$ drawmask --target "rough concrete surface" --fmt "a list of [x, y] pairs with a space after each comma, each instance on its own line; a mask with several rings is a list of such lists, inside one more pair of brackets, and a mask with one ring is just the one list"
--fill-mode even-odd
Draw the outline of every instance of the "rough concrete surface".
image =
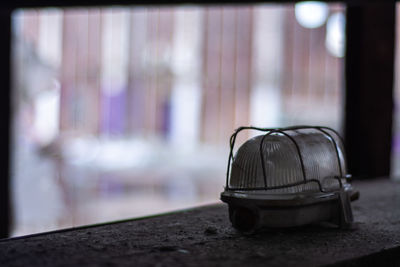
[[387, 179], [377, 179], [377, 180], [358, 182], [354, 184], [361, 194], [360, 199], [352, 204], [357, 228], [353, 230], [343, 230], [316, 225], [286, 229], [271, 229], [249, 236], [240, 234], [231, 227], [226, 206], [221, 204], [149, 218], [78, 229], [73, 229], [18, 238], [0, 240], [0, 266], [245, 266], [319, 266], [323, 265], [346, 266], [377, 266], [400, 265], [400, 184], [392, 182]]

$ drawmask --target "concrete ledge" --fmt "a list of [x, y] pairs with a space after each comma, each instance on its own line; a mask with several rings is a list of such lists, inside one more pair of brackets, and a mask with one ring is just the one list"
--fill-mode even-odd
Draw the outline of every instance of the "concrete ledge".
[[0, 266], [80, 266], [84, 265], [97, 266], [217, 266], [266, 266], [374, 266], [378, 265], [399, 266], [400, 262], [400, 184], [384, 179], [359, 182], [353, 184], [361, 193], [360, 200], [353, 203], [354, 216], [358, 227], [354, 230], [343, 230], [316, 225], [286, 229], [269, 229], [251, 236], [245, 236], [237, 232], [231, 227], [226, 206], [221, 204], [144, 219], [48, 233], [26, 237], [0, 240]]

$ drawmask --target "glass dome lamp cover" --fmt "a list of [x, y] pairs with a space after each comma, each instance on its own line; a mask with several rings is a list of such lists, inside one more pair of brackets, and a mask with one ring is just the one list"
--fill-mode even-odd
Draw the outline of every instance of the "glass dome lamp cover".
[[[239, 128], [231, 135], [225, 190], [221, 194], [221, 200], [229, 205], [229, 217], [234, 227], [244, 232], [251, 232], [262, 227], [286, 227], [302, 225], [322, 221], [330, 221], [344, 228], [352, 226], [353, 218], [350, 201], [358, 198], [359, 193], [355, 191], [349, 182], [351, 176], [347, 174], [343, 142], [339, 134], [331, 128], [318, 126], [296, 126], [284, 128], [261, 128], [249, 126]], [[244, 130], [254, 130], [264, 133], [248, 140], [239, 148], [234, 156], [234, 148], [237, 135]]]

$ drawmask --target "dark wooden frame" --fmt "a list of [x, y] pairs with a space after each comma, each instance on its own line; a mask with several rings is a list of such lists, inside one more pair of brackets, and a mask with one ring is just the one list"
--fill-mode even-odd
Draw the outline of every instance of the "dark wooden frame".
[[347, 9], [347, 27], [346, 31], [347, 39], [345, 73], [346, 102], [345, 111], [345, 140], [350, 173], [357, 177], [376, 177], [389, 176], [390, 172], [392, 137], [393, 106], [395, 45], [395, 2], [387, 2], [387, 3], [363, 5], [349, 5]]
[[[346, 32], [347, 38], [345, 72], [345, 128], [345, 139], [350, 172], [355, 176], [375, 177], [380, 176], [388, 176], [390, 172], [390, 165], [392, 134], [393, 93], [395, 26], [395, 1], [383, 0], [377, 1], [346, 0], [348, 1], [335, 1], [347, 4], [347, 27]], [[11, 81], [10, 77], [11, 33], [11, 14], [14, 9], [24, 7], [69, 6], [129, 5], [142, 5], [213, 4], [243, 4], [273, 2], [277, 3], [294, 2], [288, 1], [251, 0], [252, 2], [232, 0], [217, 1], [213, 0], [132, 0], [120, 0], [116, 1], [104, 0], [62, 0], [58, 1], [44, 0], [33, 1], [21, 0], [15, 0], [11, 2], [5, 1], [0, 2], [0, 27], [1, 31], [0, 54], [0, 82], [2, 89], [0, 101], [1, 130], [0, 135], [1, 152], [0, 175], [0, 238], [8, 236], [11, 216], [10, 203], [10, 192], [9, 188], [10, 180], [11, 108]]]
[[0, 44], [0, 83], [2, 90], [0, 100], [0, 115], [1, 119], [0, 130], [0, 145], [1, 149], [0, 156], [0, 231], [0, 238], [8, 236], [10, 224], [11, 213], [10, 204], [10, 191], [9, 187], [10, 179], [10, 161], [11, 133], [10, 135], [11, 127], [11, 73], [10, 68], [11, 64], [11, 9], [5, 8], [0, 10], [0, 26], [2, 38]]

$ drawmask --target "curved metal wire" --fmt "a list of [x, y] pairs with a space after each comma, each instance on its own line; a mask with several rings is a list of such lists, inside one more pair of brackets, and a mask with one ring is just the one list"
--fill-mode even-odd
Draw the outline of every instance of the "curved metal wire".
[[[330, 138], [335, 149], [336, 154], [337, 158], [338, 166], [340, 174], [340, 177], [343, 177], [342, 165], [341, 162], [339, 152], [338, 146], [334, 138], [326, 131], [320, 128], [315, 128], [320, 131], [326, 135]], [[340, 185], [342, 188], [342, 182], [343, 181], [339, 180]]]
[[305, 170], [304, 163], [299, 145], [298, 144], [294, 138], [283, 131], [279, 130], [275, 130], [277, 131], [270, 131], [266, 134], [265, 134], [261, 140], [260, 145], [260, 153], [261, 163], [264, 180], [265, 187], [267, 187], [267, 180], [265, 168], [265, 161], [262, 149], [262, 146], [264, 142], [265, 138], [273, 133], [280, 133], [289, 138], [294, 145], [295, 145], [299, 158], [300, 161], [303, 178], [304, 181], [307, 181], [306, 176]]
[[[226, 176], [226, 190], [239, 190], [244, 191], [281, 189], [300, 185], [305, 184], [312, 182], [317, 182], [320, 192], [326, 192], [323, 188], [320, 181], [316, 179], [307, 179], [303, 160], [300, 148], [296, 141], [293, 137], [286, 133], [286, 131], [294, 130], [307, 129], [313, 129], [317, 130], [321, 132], [325, 135], [331, 140], [335, 150], [340, 173], [340, 177], [335, 176], [334, 178], [339, 181], [338, 182], [341, 189], [343, 186], [341, 179], [343, 175], [342, 167], [340, 159], [338, 144], [331, 134], [329, 134], [326, 130], [331, 131], [336, 134], [339, 139], [343, 142], [343, 140], [337, 131], [333, 130], [332, 128], [320, 126], [295, 126], [283, 128], [264, 128], [249, 126], [245, 126], [237, 128], [230, 138], [230, 151], [228, 161], [227, 171]], [[244, 130], [256, 130], [260, 131], [267, 132], [263, 137], [260, 144], [260, 154], [264, 183], [264, 187], [245, 188], [241, 188], [229, 187], [229, 179], [231, 166], [231, 162], [234, 160], [233, 153], [236, 138], [239, 132]], [[284, 135], [292, 141], [296, 148], [300, 161], [303, 177], [303, 181], [298, 182], [280, 186], [267, 186], [267, 180], [265, 166], [265, 161], [264, 156], [262, 152], [262, 146], [265, 138], [274, 133], [279, 133]]]
[[[276, 186], [271, 186], [266, 188], [264, 187], [249, 187], [245, 188], [237, 187], [230, 187], [229, 190], [234, 191], [254, 191], [269, 190], [273, 190], [287, 188], [296, 186], [304, 184], [313, 183], [317, 183], [319, 188], [320, 192], [324, 193], [328, 193], [331, 191], [325, 191], [327, 190], [323, 189], [321, 182], [317, 179], [309, 179], [309, 180], [292, 183], [286, 185]], [[336, 177], [332, 177], [333, 179], [340, 180], [340, 177], [334, 176]]]

